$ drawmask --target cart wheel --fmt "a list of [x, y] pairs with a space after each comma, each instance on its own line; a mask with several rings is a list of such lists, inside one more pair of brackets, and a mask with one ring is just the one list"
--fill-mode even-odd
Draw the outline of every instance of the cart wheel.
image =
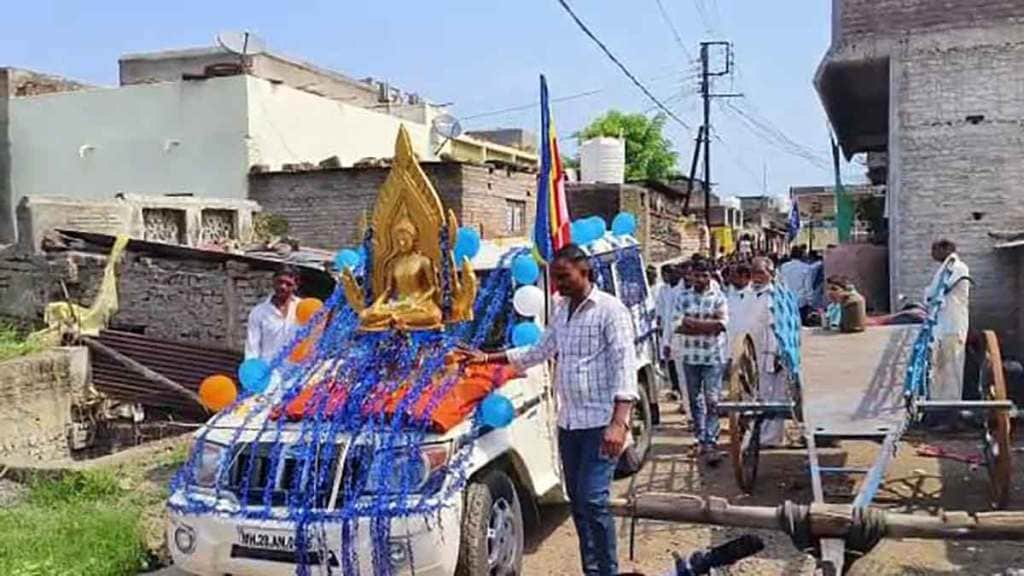
[[[1010, 418], [1008, 411], [990, 411], [984, 421], [983, 449], [990, 482], [990, 501], [993, 508], [1002, 509], [1008, 506], [1010, 492], [1012, 468], [1012, 459]], [[985, 345], [985, 353], [979, 377], [979, 384], [982, 400], [1007, 400], [1005, 378], [998, 339], [994, 331], [984, 331]]]
[[[760, 418], [738, 412], [731, 412], [729, 416], [730, 456], [736, 481], [739, 487], [746, 493], [752, 493], [756, 481], [760, 443]], [[732, 351], [732, 360], [728, 392], [730, 401], [752, 402], [757, 400], [757, 395], [759, 377], [756, 352], [752, 340], [748, 334], [738, 340]]]

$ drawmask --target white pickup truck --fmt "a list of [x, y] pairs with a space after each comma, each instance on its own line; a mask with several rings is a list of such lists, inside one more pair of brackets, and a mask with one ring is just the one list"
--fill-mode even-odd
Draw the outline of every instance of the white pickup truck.
[[[538, 505], [565, 502], [556, 443], [556, 410], [550, 366], [538, 366], [500, 388], [515, 406], [515, 417], [508, 427], [494, 429], [474, 440], [468, 467], [468, 484], [435, 515], [393, 519], [387, 553], [392, 573], [425, 576], [521, 574], [524, 528], [538, 517]], [[290, 451], [254, 450], [247, 444], [257, 440], [261, 420], [269, 417], [268, 404], [254, 401], [249, 410], [265, 412], [248, 420], [248, 429], [239, 431], [245, 409], [208, 425], [196, 459], [199, 467], [191, 486], [178, 486], [169, 498], [171, 516], [167, 530], [168, 542], [176, 566], [196, 575], [288, 575], [297, 573], [294, 523], [271, 519], [250, 520], [240, 513], [242, 482], [218, 479], [217, 467], [222, 458], [230, 458], [232, 471], [255, 470], [256, 476], [276, 469], [276, 478], [263, 477], [244, 484], [250, 491], [273, 483], [274, 504], [287, 502], [287, 464], [272, 467], [267, 461], [275, 454], [286, 460]], [[633, 424], [634, 441], [619, 463], [619, 475], [635, 473], [646, 459], [650, 447], [652, 426], [656, 417], [660, 376], [655, 364], [656, 350], [653, 304], [645, 278], [642, 257], [633, 239], [619, 239], [614, 242], [598, 241], [592, 252], [597, 284], [629, 304], [635, 320], [641, 403], [637, 403]], [[311, 574], [343, 574], [340, 558], [341, 530], [331, 525], [316, 528], [305, 558]], [[427, 436], [420, 452], [423, 460], [422, 485], [451, 458], [471, 423], [465, 422], [444, 434]], [[326, 485], [332, 487], [316, 504], [328, 510], [338, 506], [339, 488], [351, 466], [366, 465], [364, 456], [357, 460], [355, 447], [343, 447]], [[486, 243], [472, 263], [482, 279], [499, 264], [501, 254], [515, 245]], [[357, 526], [359, 573], [373, 574], [369, 519]], [[190, 514], [182, 511], [188, 498], [201, 498], [216, 513]], [[287, 424], [281, 442], [297, 442], [299, 424]], [[504, 327], [495, 327], [491, 348], [502, 345]], [[226, 455], [230, 446], [249, 446]], [[630, 266], [630, 274], [622, 274], [623, 266]], [[263, 459], [253, 465], [247, 458]]]

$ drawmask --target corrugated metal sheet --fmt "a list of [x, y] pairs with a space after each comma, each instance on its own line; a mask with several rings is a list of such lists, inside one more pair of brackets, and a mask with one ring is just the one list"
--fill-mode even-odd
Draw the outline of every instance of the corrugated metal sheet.
[[[212, 374], [224, 373], [233, 377], [243, 356], [238, 352], [193, 344], [176, 343], [127, 332], [104, 330], [99, 335], [99, 341], [188, 389], [197, 391], [202, 380]], [[169, 411], [180, 417], [199, 420], [206, 418], [205, 412], [190, 399], [179, 393], [150, 380], [102, 353], [92, 352], [90, 356], [94, 386], [100, 391], [115, 399]]]

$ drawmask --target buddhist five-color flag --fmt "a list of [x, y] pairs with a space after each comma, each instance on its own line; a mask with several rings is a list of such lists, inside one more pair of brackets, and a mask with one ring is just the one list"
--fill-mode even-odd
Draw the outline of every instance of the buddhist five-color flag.
[[534, 227], [534, 241], [537, 257], [548, 263], [556, 251], [570, 242], [570, 222], [564, 187], [564, 174], [562, 162], [559, 153], [555, 128], [551, 119], [547, 86], [545, 77], [540, 75], [541, 101], [541, 147], [536, 216]]

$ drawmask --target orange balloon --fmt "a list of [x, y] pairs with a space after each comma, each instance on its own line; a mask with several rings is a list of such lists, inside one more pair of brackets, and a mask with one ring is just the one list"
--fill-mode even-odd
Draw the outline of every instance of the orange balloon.
[[323, 302], [316, 298], [304, 298], [297, 304], [296, 311], [296, 320], [301, 325], [307, 324], [312, 318], [323, 306]]
[[231, 405], [237, 399], [237, 388], [231, 377], [221, 374], [206, 377], [202, 382], [199, 389], [199, 397], [205, 407], [214, 412], [217, 412]]
[[289, 361], [293, 363], [299, 363], [303, 361], [308, 357], [312, 350], [315, 340], [312, 336], [307, 338], [298, 343], [292, 350], [289, 355]]

